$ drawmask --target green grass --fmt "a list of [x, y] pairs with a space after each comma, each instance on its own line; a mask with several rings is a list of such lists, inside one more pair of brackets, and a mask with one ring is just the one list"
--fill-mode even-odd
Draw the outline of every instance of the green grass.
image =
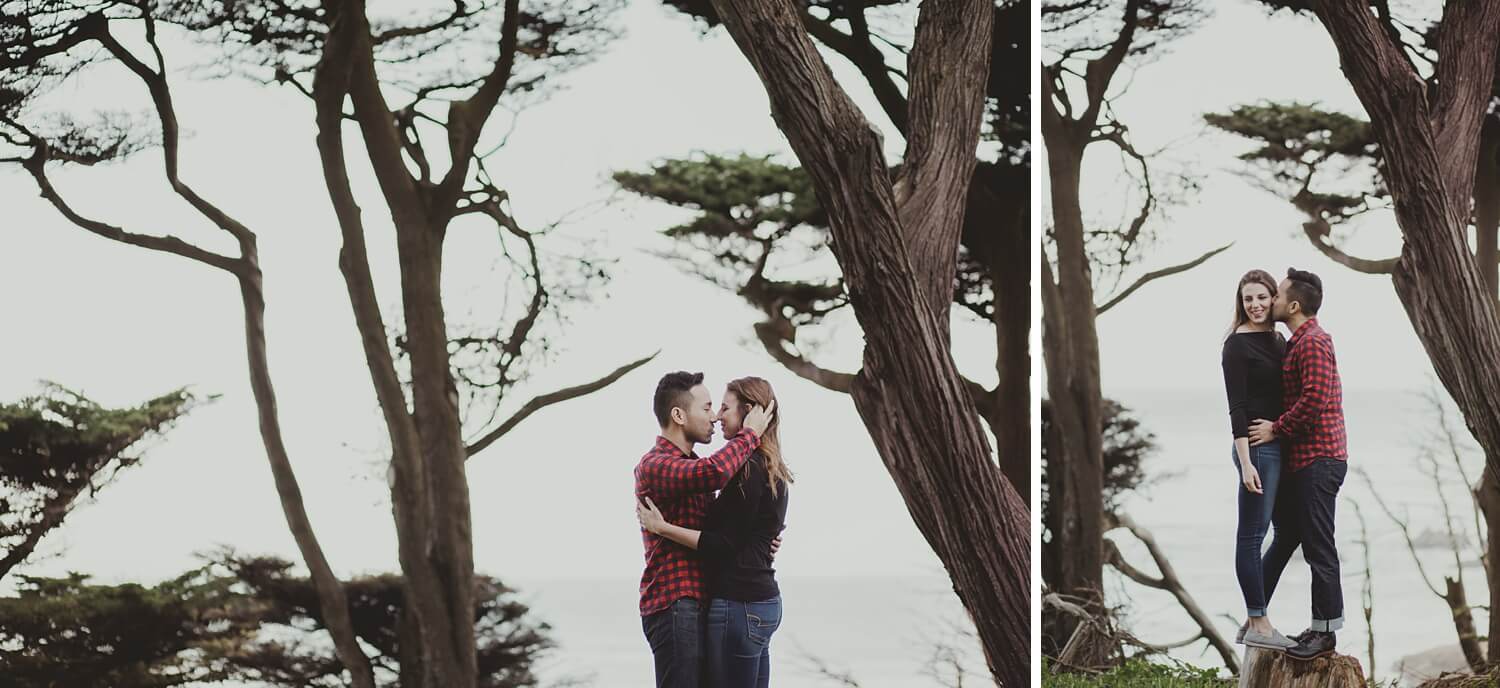
[[1103, 674], [1051, 674], [1049, 663], [1044, 661], [1042, 687], [1047, 688], [1185, 688], [1223, 688], [1236, 685], [1232, 679], [1218, 678], [1218, 670], [1199, 668], [1184, 664], [1161, 664], [1138, 658], [1131, 658], [1118, 668]]

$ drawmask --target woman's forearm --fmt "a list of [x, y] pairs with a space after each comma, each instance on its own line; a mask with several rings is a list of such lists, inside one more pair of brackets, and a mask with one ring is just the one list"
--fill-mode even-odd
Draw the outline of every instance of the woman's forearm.
[[1236, 453], [1238, 460], [1241, 465], [1251, 465], [1249, 441], [1248, 437], [1237, 437], [1234, 442]]
[[701, 531], [682, 527], [665, 522], [659, 529], [657, 534], [679, 544], [695, 550], [698, 549]]

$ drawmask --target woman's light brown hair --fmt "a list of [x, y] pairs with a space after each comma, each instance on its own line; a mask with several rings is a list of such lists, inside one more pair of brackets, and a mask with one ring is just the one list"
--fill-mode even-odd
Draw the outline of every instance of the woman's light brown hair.
[[[782, 458], [779, 443], [779, 424], [784, 412], [778, 400], [774, 415], [761, 439], [759, 450], [764, 456], [769, 479], [769, 487], [773, 496], [777, 495], [780, 485], [793, 483], [793, 477]], [[776, 398], [773, 390], [766, 380], [756, 377], [745, 377], [731, 381], [726, 388], [739, 400], [742, 417], [756, 404], [766, 408]]]

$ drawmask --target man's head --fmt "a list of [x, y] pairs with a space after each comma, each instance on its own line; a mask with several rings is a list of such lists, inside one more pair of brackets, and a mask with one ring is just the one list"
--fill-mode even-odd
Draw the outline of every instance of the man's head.
[[1289, 268], [1286, 277], [1280, 284], [1273, 308], [1273, 316], [1275, 320], [1283, 322], [1288, 321], [1299, 315], [1308, 318], [1316, 317], [1321, 307], [1323, 299], [1323, 287], [1321, 279], [1314, 273]]
[[680, 428], [684, 438], [693, 443], [708, 443], [712, 437], [714, 417], [709, 389], [703, 383], [703, 374], [678, 371], [663, 376], [657, 385], [653, 402], [653, 409], [664, 436], [675, 428]]

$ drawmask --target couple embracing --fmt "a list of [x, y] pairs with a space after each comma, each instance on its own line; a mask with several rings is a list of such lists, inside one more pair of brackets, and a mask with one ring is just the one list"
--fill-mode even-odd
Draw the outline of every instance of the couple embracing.
[[[640, 610], [644, 632], [653, 655], [657, 688], [766, 688], [770, 683], [770, 637], [781, 623], [782, 603], [772, 563], [784, 526], [791, 475], [781, 457], [775, 395], [768, 382], [753, 376], [730, 381], [716, 412], [702, 373], [672, 372], [660, 379], [652, 403], [661, 434], [635, 468], [635, 489], [646, 562], [640, 585]], [[717, 422], [729, 442], [710, 457], [698, 458], [693, 447], [710, 441]]]
[[[1248, 646], [1285, 651], [1289, 658], [1307, 660], [1332, 654], [1344, 619], [1339, 561], [1334, 538], [1334, 519], [1337, 496], [1346, 476], [1348, 455], [1341, 386], [1332, 340], [1317, 319], [1324, 297], [1322, 280], [1314, 274], [1290, 268], [1279, 283], [1264, 271], [1254, 270], [1243, 276], [1236, 289], [1234, 323], [1223, 344], [1222, 361], [1234, 439], [1233, 460], [1240, 476], [1235, 565], [1248, 616], [1235, 641]], [[1277, 630], [1267, 615], [1267, 608], [1283, 570], [1299, 546], [1312, 574], [1310, 628], [1289, 639]], [[1271, 545], [1262, 552], [1262, 544], [1270, 527], [1275, 526]], [[1292, 336], [1287, 340], [1274, 326], [1283, 322]]]

